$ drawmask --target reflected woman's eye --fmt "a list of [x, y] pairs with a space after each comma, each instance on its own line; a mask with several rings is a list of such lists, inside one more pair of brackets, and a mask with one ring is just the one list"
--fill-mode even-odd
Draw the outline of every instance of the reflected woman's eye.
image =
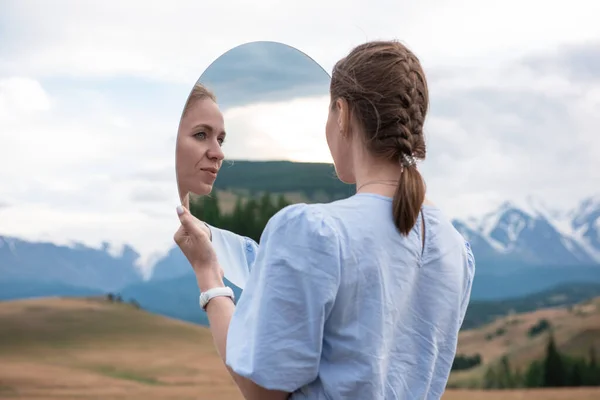
[[223, 146], [224, 142], [225, 142], [225, 138], [219, 138], [218, 141], [219, 145], [222, 146]]
[[198, 139], [202, 140], [206, 139], [206, 133], [204, 132], [199, 132], [193, 135], [193, 136]]

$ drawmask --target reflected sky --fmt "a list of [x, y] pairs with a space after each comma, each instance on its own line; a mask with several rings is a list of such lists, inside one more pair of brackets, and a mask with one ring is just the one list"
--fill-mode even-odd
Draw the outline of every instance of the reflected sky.
[[225, 53], [213, 62], [200, 77], [198, 81], [211, 89], [217, 96], [219, 104], [224, 111], [230, 108], [242, 106], [258, 102], [275, 102], [291, 100], [295, 98], [323, 96], [328, 94], [330, 78], [329, 74], [316, 62], [300, 51], [292, 47], [277, 42], [262, 41], [243, 44], [232, 49]]

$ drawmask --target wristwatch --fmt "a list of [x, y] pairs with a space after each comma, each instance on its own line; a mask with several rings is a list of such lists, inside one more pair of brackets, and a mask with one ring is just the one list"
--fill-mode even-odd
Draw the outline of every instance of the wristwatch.
[[235, 303], [235, 295], [233, 291], [230, 287], [225, 286], [223, 287], [216, 287], [208, 290], [208, 291], [201, 293], [199, 299], [199, 303], [202, 309], [205, 311], [208, 304], [210, 300], [216, 297], [229, 297]]

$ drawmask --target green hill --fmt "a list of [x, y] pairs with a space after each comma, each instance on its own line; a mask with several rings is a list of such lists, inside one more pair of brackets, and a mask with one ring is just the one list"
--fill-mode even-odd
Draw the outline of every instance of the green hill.
[[510, 298], [505, 300], [489, 301], [482, 301], [472, 300], [469, 305], [462, 327], [465, 330], [476, 328], [491, 322], [500, 317], [504, 317], [510, 314], [530, 312], [542, 309], [554, 307], [568, 307], [579, 303], [588, 299], [600, 296], [600, 284], [596, 283], [568, 283], [534, 294], [516, 298]]
[[225, 161], [220, 171], [214, 186], [216, 190], [225, 191], [234, 191], [240, 193], [256, 194], [265, 191], [273, 193], [300, 193], [313, 201], [328, 201], [347, 197], [355, 193], [355, 186], [342, 183], [337, 177], [332, 164], [318, 163], [305, 163], [285, 161], [265, 161], [261, 162], [249, 161]]

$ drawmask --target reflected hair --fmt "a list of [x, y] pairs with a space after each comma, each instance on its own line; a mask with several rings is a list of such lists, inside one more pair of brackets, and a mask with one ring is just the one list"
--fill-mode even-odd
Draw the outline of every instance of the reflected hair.
[[414, 161], [426, 159], [426, 148], [423, 130], [429, 99], [426, 78], [419, 60], [409, 49], [399, 42], [395, 41], [371, 41], [355, 47], [348, 55], [337, 62], [333, 69], [330, 87], [333, 108], [336, 99], [344, 99], [349, 105], [349, 118], [353, 118], [363, 130], [366, 149], [373, 155], [399, 164], [402, 170], [393, 200], [393, 216], [395, 225], [401, 234], [407, 235], [415, 225], [425, 198], [425, 183]]
[[182, 117], [183, 118], [190, 108], [197, 102], [206, 99], [210, 99], [216, 103], [217, 101], [215, 94], [205, 86], [199, 83], [196, 83], [193, 88], [186, 102], [183, 110]]

